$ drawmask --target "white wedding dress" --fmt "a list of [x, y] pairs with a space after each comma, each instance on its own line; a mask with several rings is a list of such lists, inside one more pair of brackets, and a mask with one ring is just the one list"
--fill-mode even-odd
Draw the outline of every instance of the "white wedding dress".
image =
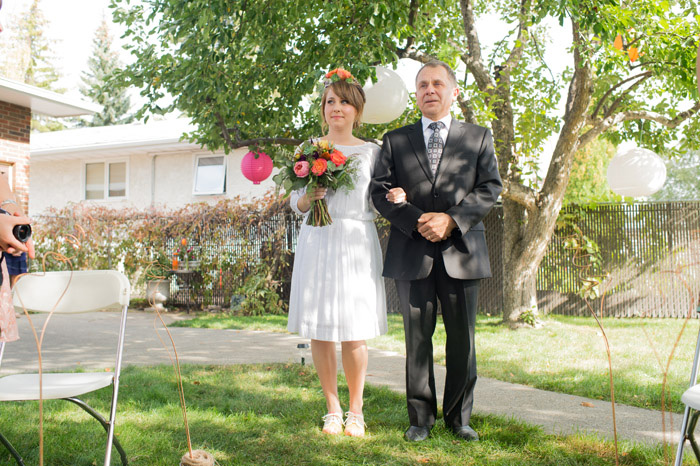
[[[306, 225], [306, 215], [299, 234], [293, 268], [289, 309], [288, 330], [307, 338], [328, 341], [352, 341], [370, 339], [387, 332], [385, 291], [382, 274], [382, 254], [374, 222], [375, 212], [370, 203], [369, 188], [374, 162], [380, 150], [376, 144], [366, 143], [358, 146], [335, 145], [346, 157], [359, 159], [357, 174], [352, 191], [328, 191], [326, 199], [333, 224], [322, 227]], [[306, 190], [299, 190], [290, 195], [290, 206], [301, 215], [296, 203]]]

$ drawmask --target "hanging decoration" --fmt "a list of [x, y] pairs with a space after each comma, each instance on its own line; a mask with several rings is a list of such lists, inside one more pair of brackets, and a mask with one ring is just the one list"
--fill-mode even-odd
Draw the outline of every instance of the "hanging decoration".
[[408, 100], [408, 91], [402, 79], [396, 72], [381, 66], [376, 67], [377, 82], [372, 84], [371, 80], [363, 87], [366, 97], [366, 102], [363, 113], [362, 120], [365, 123], [375, 124], [388, 123], [396, 119], [403, 113], [407, 106]]
[[613, 42], [614, 47], [618, 50], [622, 50], [623, 48], [623, 42], [622, 37], [619, 33], [614, 40], [614, 44]]
[[610, 162], [607, 174], [607, 179], [611, 190], [620, 195], [628, 197], [645, 197], [657, 192], [664, 184], [666, 177], [666, 168], [662, 159], [655, 153], [648, 149], [636, 147], [635, 148], [619, 150]]
[[249, 151], [243, 158], [241, 164], [241, 170], [244, 176], [255, 184], [259, 184], [270, 176], [273, 168], [273, 163], [270, 157], [265, 153], [261, 151]]
[[635, 47], [630, 47], [628, 50], [628, 55], [631, 62], [634, 62], [638, 60], [639, 56], [639, 52], [637, 48]]

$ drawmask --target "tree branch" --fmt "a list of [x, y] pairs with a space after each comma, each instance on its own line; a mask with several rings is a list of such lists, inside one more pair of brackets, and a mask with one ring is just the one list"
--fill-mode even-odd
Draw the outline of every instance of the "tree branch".
[[[414, 24], [418, 12], [418, 8], [419, 0], [412, 0], [409, 7], [408, 24], [409, 27], [413, 28]], [[413, 45], [415, 40], [415, 36], [411, 36], [407, 39], [406, 46], [402, 49], [405, 54], [411, 49]]]
[[486, 92], [490, 88], [495, 88], [495, 84], [491, 77], [487, 68], [484, 64], [482, 56], [482, 52], [478, 35], [476, 28], [475, 17], [473, 10], [472, 0], [460, 0], [460, 7], [462, 14], [464, 29], [467, 40], [467, 49], [466, 53], [462, 55], [462, 59], [474, 77], [478, 87], [482, 92]]
[[611, 104], [610, 108], [606, 110], [604, 117], [608, 117], [614, 113], [621, 103], [624, 98], [628, 95], [636, 88], [641, 85], [641, 84], [652, 76], [650, 71], [649, 74], [643, 77], [629, 87]]
[[424, 64], [436, 59], [434, 56], [426, 54], [418, 49], [413, 49], [406, 52], [405, 56], [402, 58], [409, 58], [417, 61]]
[[522, 57], [524, 50], [529, 39], [529, 30], [528, 23], [530, 14], [531, 0], [522, 0], [519, 18], [519, 29], [518, 36], [509, 56], [504, 65], [503, 70], [509, 77], [511, 72], [519, 63]]
[[508, 180], [503, 180], [503, 190], [501, 194], [502, 197], [513, 201], [525, 207], [527, 210], [532, 212], [536, 207], [536, 193], [530, 188], [521, 184], [512, 182]]
[[543, 216], [547, 213], [557, 215], [562, 201], [564, 192], [568, 183], [574, 155], [579, 146], [579, 135], [586, 122], [586, 116], [591, 101], [593, 73], [591, 67], [591, 53], [586, 39], [577, 22], [572, 20], [573, 49], [574, 53], [574, 74], [570, 82], [563, 123], [541, 191], [538, 200], [538, 205], [541, 209]]
[[290, 138], [286, 138], [276, 137], [266, 138], [261, 138], [249, 139], [241, 140], [237, 140], [231, 148], [234, 149], [247, 146], [252, 146], [262, 144], [285, 145], [293, 145], [295, 146], [300, 144], [304, 141], [300, 139]]
[[632, 76], [621, 81], [609, 89], [601, 98], [595, 108], [591, 116], [592, 119], [595, 119], [603, 104], [608, 97], [618, 88], [628, 82], [637, 79], [646, 75], [651, 75], [652, 73], [651, 71], [647, 71], [647, 72], [637, 75]]
[[457, 101], [463, 116], [467, 122], [474, 124], [478, 124], [476, 118], [474, 111], [470, 104], [468, 99], [465, 96], [463, 92], [460, 92], [457, 97]]
[[[227, 127], [223, 118], [219, 112], [214, 112], [217, 122], [223, 138], [227, 145], [232, 149], [234, 149], [241, 146], [236, 146], [232, 139], [228, 128]], [[236, 137], [237, 143], [241, 138]]]
[[648, 120], [653, 121], [669, 129], [673, 129], [692, 116], [700, 111], [700, 102], [696, 102], [690, 109], [680, 113], [673, 119], [655, 112], [647, 111], [633, 111], [621, 112], [603, 119], [596, 120], [593, 127], [579, 137], [579, 145], [580, 147], [590, 142], [605, 131], [614, 126], [624, 121], [635, 120]]

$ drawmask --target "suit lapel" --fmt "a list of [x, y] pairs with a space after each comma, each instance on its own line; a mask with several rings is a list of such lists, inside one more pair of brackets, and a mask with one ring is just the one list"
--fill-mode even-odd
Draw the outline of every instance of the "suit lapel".
[[421, 167], [425, 173], [429, 180], [433, 180], [433, 176], [431, 171], [426, 149], [421, 120], [420, 119], [417, 123], [409, 127], [408, 136], [412, 146], [413, 146], [415, 156], [416, 156]]
[[453, 118], [450, 127], [441, 158], [437, 168], [435, 184], [437, 184], [440, 180], [442, 173], [447, 172], [451, 161], [456, 158], [456, 154], [460, 147], [464, 147], [461, 141], [465, 136], [466, 132], [463, 124], [459, 121]]

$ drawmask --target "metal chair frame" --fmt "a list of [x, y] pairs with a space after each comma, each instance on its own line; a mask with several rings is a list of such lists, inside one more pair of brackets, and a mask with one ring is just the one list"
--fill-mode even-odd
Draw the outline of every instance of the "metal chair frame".
[[[697, 442], [695, 436], [695, 431], [700, 415], [700, 411], [694, 410], [690, 406], [686, 405], [680, 431], [680, 437], [674, 466], [681, 466], [683, 461], [683, 452], [686, 439], [690, 443], [697, 460], [700, 465], [700, 447]], [[699, 329], [695, 350], [689, 386], [690, 389], [697, 384], [698, 364], [700, 361], [700, 331]]]
[[[45, 275], [62, 274], [66, 276], [70, 276], [69, 281], [76, 278], [81, 279], [80, 274], [103, 273], [114, 281], [115, 275], [119, 274], [119, 292], [118, 303], [114, 303], [112, 307], [120, 306], [121, 314], [115, 368], [112, 380], [112, 398], [109, 416], [109, 421], [89, 405], [77, 397], [59, 398], [73, 403], [77, 405], [100, 423], [107, 433], [107, 440], [104, 465], [107, 466], [111, 465], [112, 446], [118, 451], [123, 466], [128, 465], [128, 459], [122, 446], [114, 434], [119, 386], [119, 378], [121, 371], [130, 288], [128, 281], [124, 275], [116, 271], [75, 271], [73, 272], [47, 272], [41, 276], [28, 275], [26, 278], [39, 282]], [[0, 433], [0, 441], [14, 458], [18, 466], [25, 466], [22, 457], [2, 433]], [[4, 351], [5, 342], [0, 342], [0, 362], [1, 364]], [[49, 312], [53, 309], [40, 309], [32, 308], [32, 311]], [[21, 309], [17, 297], [15, 292], [15, 307]], [[99, 309], [81, 309], [73, 312], [86, 312]], [[70, 309], [61, 309], [54, 312], [70, 313]], [[74, 301], [80, 297], [70, 296], [66, 301]], [[23, 278], [22, 276], [15, 286], [16, 291], [21, 283]], [[23, 293], [28, 293], [27, 286], [21, 287]], [[95, 390], [89, 390], [83, 393], [88, 393]], [[67, 292], [61, 299], [66, 298]], [[69, 286], [65, 290], [70, 290]]]

